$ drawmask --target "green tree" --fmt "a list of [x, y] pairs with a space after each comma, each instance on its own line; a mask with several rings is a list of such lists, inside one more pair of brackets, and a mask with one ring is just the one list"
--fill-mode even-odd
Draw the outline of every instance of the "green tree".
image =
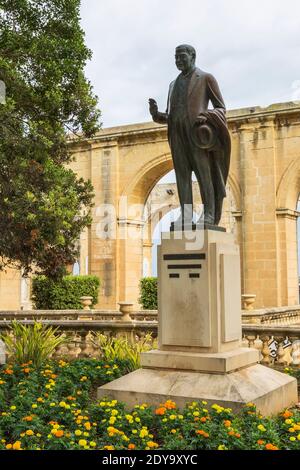
[[58, 277], [62, 274], [64, 265], [73, 263], [77, 255], [76, 241], [84, 227], [90, 223], [89, 209], [92, 203], [93, 189], [90, 183], [78, 178], [66, 165], [71, 159], [71, 147], [70, 138], [80, 134], [81, 138], [93, 136], [100, 126], [99, 121], [100, 113], [97, 109], [97, 98], [94, 94], [90, 82], [85, 78], [84, 68], [92, 53], [85, 45], [83, 32], [80, 26], [80, 0], [0, 0], [0, 79], [6, 84], [6, 102], [0, 106], [0, 269], [13, 264], [28, 273], [33, 267], [50, 277]]

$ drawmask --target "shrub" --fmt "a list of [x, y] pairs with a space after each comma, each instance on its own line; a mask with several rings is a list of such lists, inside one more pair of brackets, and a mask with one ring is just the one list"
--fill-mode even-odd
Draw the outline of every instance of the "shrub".
[[100, 348], [101, 354], [104, 360], [109, 361], [127, 361], [128, 365], [128, 371], [132, 371], [138, 369], [140, 366], [140, 353], [148, 351], [157, 347], [155, 342], [150, 334], [146, 334], [145, 337], [133, 342], [124, 337], [109, 337], [100, 333], [95, 334], [95, 339]]
[[80, 301], [80, 297], [85, 296], [93, 296], [92, 305], [93, 307], [98, 301], [98, 292], [100, 284], [99, 278], [95, 276], [77, 276], [69, 275], [64, 277], [60, 280], [52, 280], [44, 276], [36, 276], [33, 278], [32, 289], [32, 295], [34, 302], [34, 307], [37, 309], [52, 309], [56, 310], [71, 309], [81, 309], [82, 305]]
[[157, 308], [157, 278], [155, 277], [145, 277], [141, 279], [140, 284], [140, 296], [139, 301], [144, 309], [149, 310], [156, 310]]
[[59, 345], [67, 342], [65, 335], [57, 334], [58, 329], [43, 325], [35, 321], [34, 325], [24, 325], [14, 320], [10, 327], [10, 332], [2, 335], [2, 339], [4, 340], [8, 353], [14, 360], [18, 364], [27, 363], [31, 363], [37, 368], [41, 366]]

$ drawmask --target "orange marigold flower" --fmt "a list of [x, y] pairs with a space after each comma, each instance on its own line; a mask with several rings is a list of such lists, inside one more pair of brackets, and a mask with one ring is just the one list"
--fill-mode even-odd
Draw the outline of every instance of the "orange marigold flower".
[[259, 445], [264, 445], [265, 443], [265, 441], [260, 439], [257, 441], [258, 446]]
[[242, 436], [238, 433], [236, 433], [235, 436], [236, 438], [240, 438]]
[[13, 444], [12, 448], [15, 450], [21, 450], [21, 441], [17, 441]]
[[30, 368], [24, 368], [23, 371], [25, 373], [29, 373], [30, 372]]
[[3, 372], [8, 375], [12, 375], [13, 374], [13, 370], [8, 368], [9, 369], [4, 370]]
[[278, 447], [277, 447], [270, 443], [269, 443], [265, 445], [265, 449], [268, 450], [279, 450]]
[[158, 415], [164, 415], [166, 411], [166, 408], [164, 407], [159, 407], [161, 408], [157, 408], [155, 411], [155, 414]]
[[132, 444], [132, 443], [128, 445], [128, 449], [130, 450], [134, 450], [136, 446], [134, 445], [136, 444]]
[[27, 416], [22, 419], [22, 420], [30, 422], [28, 421], [32, 421], [33, 417], [31, 416]]
[[176, 407], [176, 403], [171, 400], [167, 400], [164, 405], [165, 408], [171, 410], [171, 409], [175, 409]]
[[293, 413], [288, 410], [287, 410], [282, 414], [283, 418], [284, 418], [286, 419], [291, 417], [292, 415], [293, 417]]
[[64, 431], [62, 430], [57, 430], [54, 435], [59, 438], [63, 436], [64, 435]]
[[197, 429], [196, 434], [201, 435], [206, 438], [210, 437], [208, 436], [210, 435], [203, 430], [198, 430]]
[[234, 431], [230, 431], [229, 430], [228, 435], [231, 436], [235, 435], [235, 432]]
[[207, 421], [207, 418], [205, 417], [201, 417], [200, 420], [203, 424], [204, 423]]
[[226, 427], [230, 427], [231, 425], [231, 421], [229, 420], [225, 420], [224, 423], [225, 428]]

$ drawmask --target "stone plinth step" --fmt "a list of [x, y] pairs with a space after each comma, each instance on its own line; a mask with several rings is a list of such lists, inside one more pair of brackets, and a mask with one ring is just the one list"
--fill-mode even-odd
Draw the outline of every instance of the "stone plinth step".
[[237, 370], [254, 364], [259, 361], [259, 354], [258, 350], [250, 348], [238, 348], [231, 351], [219, 353], [202, 353], [175, 351], [155, 350], [141, 354], [141, 365], [143, 368], [162, 369], [171, 369], [197, 371], [223, 374]]
[[169, 399], [175, 401], [178, 406], [182, 408], [189, 402], [204, 400], [208, 402], [208, 406], [217, 403], [222, 406], [231, 408], [236, 412], [240, 410], [242, 406], [250, 402], [255, 403], [259, 411], [264, 415], [270, 415], [275, 414], [292, 405], [298, 401], [297, 392], [297, 383], [296, 379], [267, 367], [258, 364], [229, 374], [211, 374], [198, 372], [148, 369], [140, 369], [98, 388], [98, 399], [106, 397], [124, 402], [131, 408], [137, 404], [146, 403], [157, 406]]

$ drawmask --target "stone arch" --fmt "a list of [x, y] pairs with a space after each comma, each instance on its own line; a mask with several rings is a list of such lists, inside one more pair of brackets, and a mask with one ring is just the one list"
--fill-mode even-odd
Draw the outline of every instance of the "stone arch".
[[123, 190], [121, 197], [127, 196], [128, 204], [145, 203], [151, 191], [157, 182], [166, 174], [173, 169], [172, 158], [170, 152], [156, 157], [152, 159], [146, 164], [137, 171], [135, 176], [132, 180], [130, 184]]
[[276, 193], [277, 205], [277, 209], [283, 208], [286, 209], [296, 210], [298, 200], [300, 191], [300, 157], [291, 161], [282, 176], [279, 182]]

